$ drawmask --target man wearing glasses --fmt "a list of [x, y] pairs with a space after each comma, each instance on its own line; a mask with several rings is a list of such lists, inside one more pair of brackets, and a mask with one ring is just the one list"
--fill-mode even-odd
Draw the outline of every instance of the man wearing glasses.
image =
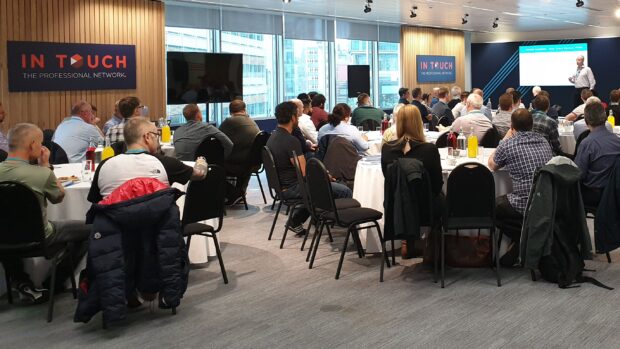
[[186, 184], [190, 179], [199, 180], [205, 177], [205, 171], [200, 169], [187, 166], [175, 158], [165, 156], [158, 152], [159, 144], [158, 134], [156, 126], [146, 118], [140, 117], [132, 117], [123, 123], [124, 133], [124, 140], [127, 144], [127, 152], [105, 160], [97, 167], [88, 197], [89, 202], [98, 203], [127, 181], [136, 178], [154, 178], [168, 185], [175, 183]]
[[142, 112], [144, 108], [140, 101], [137, 97], [130, 96], [122, 98], [118, 103], [118, 109], [123, 119], [120, 123], [116, 125], [109, 128], [105, 136], [106, 145], [112, 145], [113, 143], [122, 142], [124, 141], [123, 129], [126, 121], [131, 118], [139, 116], [142, 116]]
[[96, 125], [92, 124], [93, 118], [93, 112], [91, 104], [85, 101], [80, 101], [73, 106], [71, 110], [71, 116], [60, 123], [55, 132], [52, 140], [60, 146], [66, 153], [70, 163], [78, 163], [85, 160], [86, 151], [91, 141], [98, 143], [103, 142], [103, 136], [101, 131]]

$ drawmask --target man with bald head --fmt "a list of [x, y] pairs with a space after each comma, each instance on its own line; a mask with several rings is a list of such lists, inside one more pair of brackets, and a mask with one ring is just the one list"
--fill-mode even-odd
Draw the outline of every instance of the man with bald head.
[[[36, 125], [25, 123], [16, 124], [8, 133], [9, 151], [7, 159], [0, 164], [0, 182], [7, 181], [18, 182], [30, 188], [36, 196], [41, 208], [46, 244], [52, 249], [56, 246], [85, 241], [88, 237], [90, 228], [81, 221], [48, 221], [46, 215], [48, 201], [54, 204], [61, 202], [65, 195], [64, 189], [52, 171], [52, 166], [49, 162], [50, 151], [42, 145], [43, 133]], [[23, 270], [23, 265], [21, 259], [4, 259], [0, 257], [1, 261], [11, 277], [13, 289], [18, 291], [21, 299], [30, 302], [40, 302], [46, 299], [46, 290], [35, 289], [28, 275]], [[73, 248], [77, 258], [83, 252], [82, 248]], [[60, 278], [61, 283], [64, 278]]]
[[575, 86], [574, 99], [574, 108], [578, 107], [582, 102], [581, 94], [582, 90], [587, 89], [594, 90], [596, 83], [592, 70], [588, 67], [584, 65], [585, 59], [583, 55], [579, 55], [576, 59], [577, 68], [575, 73], [567, 79]]
[[479, 142], [480, 142], [488, 130], [493, 126], [491, 121], [481, 112], [482, 102], [482, 97], [477, 94], [473, 93], [468, 96], [465, 108], [466, 111], [463, 116], [456, 119], [452, 124], [452, 130], [459, 133], [463, 132], [467, 136], [473, 127], [473, 133], [477, 136]]
[[[470, 94], [475, 94], [481, 97], [482, 104], [479, 111], [491, 121], [492, 119], [492, 110], [491, 110], [484, 105], [484, 93], [482, 89], [478, 88], [473, 88]], [[459, 114], [462, 116], [462, 115], [466, 115], [468, 113], [467, 106], [465, 104]]]
[[90, 142], [103, 143], [103, 135], [101, 131], [98, 127], [92, 124], [94, 117], [92, 107], [90, 103], [86, 101], [80, 101], [73, 106], [71, 110], [71, 116], [63, 121], [57, 128], [55, 132], [52, 140], [60, 146], [66, 153], [70, 163], [77, 163], [85, 160], [85, 154]]

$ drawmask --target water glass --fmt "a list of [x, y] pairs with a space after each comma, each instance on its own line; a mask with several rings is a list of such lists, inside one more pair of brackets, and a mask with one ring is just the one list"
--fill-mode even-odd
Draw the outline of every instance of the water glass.
[[363, 126], [358, 126], [358, 128], [357, 126], [358, 130], [360, 133], [363, 132]]
[[381, 132], [381, 126], [377, 126], [375, 130], [377, 132]]
[[478, 149], [478, 159], [482, 162], [484, 163], [485, 157], [484, 148], [483, 146], [479, 146]]
[[90, 182], [92, 179], [92, 160], [86, 160], [82, 162], [81, 167], [81, 180], [84, 182]]

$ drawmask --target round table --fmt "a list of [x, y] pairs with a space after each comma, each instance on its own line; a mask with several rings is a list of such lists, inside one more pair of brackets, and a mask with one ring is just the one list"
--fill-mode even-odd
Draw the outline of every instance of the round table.
[[[369, 148], [366, 153], [371, 156], [376, 155], [380, 155], [382, 147], [382, 141], [383, 137], [379, 131], [370, 131], [365, 134], [368, 138]], [[427, 141], [434, 144], [438, 138], [441, 134], [447, 132], [447, 130], [442, 132], [432, 131], [425, 131], [424, 133]]]
[[[370, 156], [364, 158], [357, 163], [353, 194], [353, 198], [359, 201], [362, 207], [368, 207], [384, 213], [383, 200], [384, 202], [384, 178], [381, 167], [380, 156]], [[443, 173], [443, 191], [446, 192], [447, 180], [450, 173], [456, 166], [470, 161], [481, 163], [487, 166], [487, 162], [489, 155], [496, 149], [486, 148], [482, 148], [482, 154], [477, 158], [462, 157], [458, 158], [455, 165], [449, 165], [447, 159], [447, 148], [439, 148]], [[512, 181], [507, 171], [500, 170], [493, 172], [496, 196], [506, 195], [512, 191]], [[360, 235], [363, 245], [369, 253], [381, 252], [380, 242], [376, 233], [372, 232], [369, 235], [366, 230], [361, 230]], [[379, 223], [383, 228], [383, 218]]]

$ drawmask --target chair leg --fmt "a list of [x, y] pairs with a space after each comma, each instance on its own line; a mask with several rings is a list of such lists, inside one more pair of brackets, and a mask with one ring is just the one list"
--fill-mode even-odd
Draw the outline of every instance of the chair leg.
[[[388, 261], [389, 259], [386, 249], [385, 241], [381, 232], [380, 226], [375, 221], [375, 225], [377, 229], [378, 236], [379, 236], [382, 248], [382, 255], [383, 255], [380, 273], [380, 282], [384, 282], [384, 265], [383, 261]], [[387, 262], [388, 266], [389, 268], [389, 262]]]
[[307, 241], [308, 236], [310, 233], [311, 228], [314, 223], [314, 221], [311, 217], [307, 230], [306, 228], [306, 233], [304, 234], [304, 238], [301, 246], [300, 251], [303, 251], [306, 243]]
[[[281, 201], [280, 201], [272, 224], [269, 236], [268, 235], [268, 240], [271, 240], [272, 236], [277, 220], [279, 214], [281, 209], [282, 203]], [[274, 202], [275, 204], [275, 199]]]
[[282, 239], [280, 245], [280, 249], [283, 249], [284, 241], [285, 243], [286, 237], [289, 229], [288, 227], [288, 223], [287, 225], [286, 223], [285, 228]]
[[606, 255], [608, 263], [611, 263], [612, 262], [611, 257], [609, 252], [606, 252]]
[[360, 259], [364, 257], [365, 255], [361, 244], [361, 240], [360, 238], [357, 230], [353, 230], [352, 233], [352, 237], [356, 247], [358, 254], [358, 256]]
[[433, 266], [434, 270], [433, 277], [433, 282], [437, 284], [438, 278], [438, 271], [439, 253], [439, 249], [438, 232], [433, 230], [431, 227], [430, 236], [428, 237], [433, 239], [434, 257], [434, 261]]
[[440, 245], [440, 249], [441, 275], [441, 288], [445, 287], [444, 281], [445, 277], [445, 235], [443, 231], [441, 233], [440, 241], [441, 241]]
[[331, 231], [330, 226], [326, 224], [327, 231], [329, 239], [329, 240], [332, 244], [334, 242], [333, 237], [331, 233]]
[[493, 250], [493, 251], [492, 255], [494, 259], [496, 264], [495, 267], [495, 271], [497, 279], [497, 287], [501, 287], [500, 267], [499, 260], [499, 247], [497, 243], [497, 241], [496, 232], [494, 228], [492, 228], [490, 233], [492, 234]]
[[247, 200], [246, 193], [243, 194], [243, 198], [244, 206], [246, 211], [249, 210]]
[[51, 322], [53, 318], [54, 298], [56, 283], [56, 275], [58, 263], [58, 259], [56, 256], [52, 261], [52, 270], [50, 286], [49, 295], [49, 301], [47, 319], [47, 323]]
[[323, 228], [324, 223], [322, 221], [317, 225], [315, 227], [315, 231], [314, 229], [313, 237], [310, 244], [307, 255], [306, 260], [306, 262], [309, 262], [312, 252], [312, 251], [314, 247], [315, 241], [318, 235], [320, 229], [324, 229]]
[[285, 215], [289, 216], [289, 215], [291, 211], [291, 206], [287, 205]]
[[224, 281], [225, 284], [228, 284], [228, 280], [227, 275], [224, 264], [220, 247], [219, 246], [219, 242], [217, 238], [217, 233], [213, 233], [209, 236], [213, 238], [216, 251], [217, 257], [219, 261], [221, 271]]
[[191, 242], [192, 235], [190, 235], [187, 237], [186, 248], [188, 252], [189, 255], [189, 251]]
[[264, 204], [267, 204], [267, 202], [266, 198], [262, 184], [260, 177], [258, 173], [255, 173], [257, 179], [261, 192], [263, 198]]
[[535, 271], [534, 269], [530, 269], [530, 273], [532, 281], [537, 281], [537, 280], [536, 276]]
[[77, 300], [77, 287], [74, 273], [76, 268], [76, 267], [73, 260], [73, 253], [72, 248], [71, 248], [68, 253], [69, 253], [69, 262], [71, 270], [70, 279], [71, 281], [73, 298]]
[[7, 299], [9, 304], [13, 304], [12, 290], [10, 276], [5, 266], [4, 270], [5, 276], [5, 280], [7, 291]]
[[392, 257], [392, 265], [394, 265], [396, 264], [395, 259], [395, 242], [393, 238], [391, 239]]
[[320, 230], [319, 228], [318, 234], [316, 237], [316, 239], [313, 239], [314, 246], [310, 249], [312, 249], [312, 254], [309, 265], [309, 269], [312, 269], [315, 259], [318, 248], [322, 234], [324, 225], [323, 224]]
[[351, 234], [351, 229], [349, 228], [347, 232], [341, 253], [341, 254], [338, 265], [336, 274], [335, 279], [338, 280], [340, 275], [341, 270], [348, 243], [349, 237]]

